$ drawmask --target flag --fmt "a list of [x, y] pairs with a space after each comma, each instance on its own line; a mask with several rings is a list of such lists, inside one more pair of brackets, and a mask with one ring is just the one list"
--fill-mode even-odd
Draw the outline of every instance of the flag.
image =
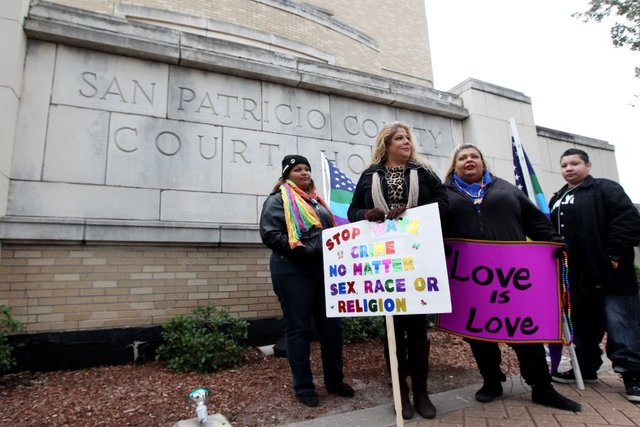
[[[549, 218], [550, 212], [547, 201], [535, 172], [520, 142], [514, 119], [510, 119], [510, 123], [512, 132], [512, 151], [513, 157], [515, 185], [524, 192], [535, 205]], [[563, 344], [548, 344], [548, 350], [550, 361], [550, 371], [551, 375], [557, 373], [559, 365], [561, 361]], [[564, 326], [566, 323], [566, 316], [563, 311], [563, 333], [565, 333]]]
[[338, 225], [349, 223], [347, 216], [347, 212], [352, 200], [353, 194], [355, 190], [355, 185], [352, 180], [337, 167], [334, 162], [329, 160], [321, 153], [322, 160], [325, 191], [325, 199], [328, 203]]
[[515, 185], [525, 193], [534, 204], [549, 218], [550, 212], [547, 201], [535, 172], [520, 142], [514, 120], [510, 119], [512, 131], [512, 148], [514, 171]]

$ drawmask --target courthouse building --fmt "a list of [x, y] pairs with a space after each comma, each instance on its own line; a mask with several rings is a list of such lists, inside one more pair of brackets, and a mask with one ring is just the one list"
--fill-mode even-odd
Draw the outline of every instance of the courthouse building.
[[252, 339], [258, 341], [272, 329], [268, 322], [282, 315], [271, 286], [268, 265], [269, 250], [260, 243], [258, 224], [262, 204], [280, 174], [281, 157], [295, 152], [309, 158], [314, 175], [319, 182], [322, 152], [355, 181], [368, 164], [376, 134], [383, 123], [399, 119], [411, 125], [417, 137], [417, 150], [432, 162], [441, 177], [454, 147], [464, 142], [480, 145], [493, 172], [506, 179], [513, 178], [510, 119], [514, 119], [523, 145], [547, 192], [563, 184], [558, 167], [559, 153], [570, 147], [584, 148], [592, 155], [595, 175], [618, 179], [613, 146], [604, 141], [537, 126], [532, 115], [532, 99], [517, 90], [470, 78], [445, 93], [434, 89], [424, 0], [383, 1], [295, 0], [3, 0], [0, 4], [1, 59], [0, 90], [0, 304], [9, 306], [26, 331], [15, 340], [23, 367], [42, 367], [33, 355], [55, 355], [89, 353], [107, 358], [112, 350], [122, 358], [155, 336], [159, 324], [209, 302], [252, 322]]

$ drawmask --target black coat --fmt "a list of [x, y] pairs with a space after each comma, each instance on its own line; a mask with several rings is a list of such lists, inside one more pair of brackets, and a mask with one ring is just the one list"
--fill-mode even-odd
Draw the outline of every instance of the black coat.
[[[300, 241], [305, 245], [292, 249], [290, 248], [287, 231], [282, 196], [279, 190], [272, 193], [264, 202], [260, 222], [260, 233], [263, 243], [277, 254], [282, 255], [292, 261], [303, 264], [316, 267], [322, 265], [323, 254], [322, 249], [322, 230], [314, 227], [302, 234]], [[313, 206], [324, 228], [331, 228], [333, 225], [331, 214], [326, 210], [322, 204], [307, 202]]]
[[449, 209], [444, 218], [444, 235], [448, 238], [461, 238], [481, 240], [506, 241], [526, 241], [526, 237], [536, 241], [562, 242], [562, 237], [555, 232], [552, 225], [545, 215], [537, 208], [521, 190], [503, 179], [491, 175], [492, 181], [485, 187], [485, 196], [478, 210], [468, 196], [460, 192], [450, 180], [445, 183], [449, 199]]
[[[409, 179], [410, 169], [417, 169], [418, 173], [418, 206], [425, 205], [431, 203], [438, 203], [441, 218], [446, 211], [448, 204], [446, 192], [439, 178], [432, 172], [426, 169], [422, 166], [410, 160], [406, 166], [404, 173], [405, 188], [403, 201], [406, 206], [408, 199]], [[358, 181], [353, 197], [352, 202], [348, 210], [348, 218], [351, 223], [365, 219], [364, 215], [367, 210], [374, 208], [374, 204], [371, 191], [372, 187], [373, 174], [376, 173], [380, 174], [382, 191], [388, 204], [387, 182], [384, 178], [385, 170], [384, 164], [380, 163], [369, 167], [363, 172]]]
[[[622, 294], [630, 294], [639, 292], [634, 267], [634, 246], [638, 245], [640, 238], [640, 214], [620, 185], [608, 179], [598, 179], [588, 176], [584, 182], [569, 193], [573, 197], [569, 197], [562, 204], [558, 202], [569, 188], [566, 184], [550, 199], [551, 218], [556, 228], [563, 235], [569, 246], [569, 261], [570, 283], [573, 288], [587, 293]], [[611, 259], [617, 259], [620, 265], [616, 270], [612, 268]]]

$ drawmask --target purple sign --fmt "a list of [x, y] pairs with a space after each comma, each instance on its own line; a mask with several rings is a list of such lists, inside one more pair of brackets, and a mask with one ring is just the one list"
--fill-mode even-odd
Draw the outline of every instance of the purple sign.
[[453, 311], [449, 314], [440, 314], [435, 322], [437, 327], [460, 336], [498, 342], [561, 342], [560, 266], [554, 254], [560, 245], [547, 242], [501, 242], [446, 239], [452, 250], [447, 257], [447, 265]]

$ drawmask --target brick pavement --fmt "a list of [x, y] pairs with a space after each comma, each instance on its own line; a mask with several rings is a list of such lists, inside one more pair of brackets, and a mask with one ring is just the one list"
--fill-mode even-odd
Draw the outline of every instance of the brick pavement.
[[[562, 394], [581, 403], [584, 409], [580, 412], [574, 413], [550, 408], [535, 404], [531, 401], [529, 387], [525, 387], [519, 377], [513, 377], [505, 384], [505, 397], [491, 403], [483, 404], [476, 402], [473, 398], [477, 385], [434, 395], [432, 399], [438, 411], [438, 416], [432, 420], [426, 420], [415, 414], [413, 419], [404, 421], [407, 427], [447, 426], [452, 427], [506, 426], [511, 427], [525, 426], [530, 427], [623, 426], [640, 426], [640, 405], [628, 401], [624, 394], [624, 387], [621, 377], [610, 370], [599, 373], [599, 382], [594, 384], [585, 384], [585, 390], [579, 390], [573, 385], [554, 384], [555, 388]], [[338, 426], [387, 427], [395, 425], [395, 418], [391, 404], [370, 409], [332, 416], [290, 425], [289, 427], [328, 427]]]

